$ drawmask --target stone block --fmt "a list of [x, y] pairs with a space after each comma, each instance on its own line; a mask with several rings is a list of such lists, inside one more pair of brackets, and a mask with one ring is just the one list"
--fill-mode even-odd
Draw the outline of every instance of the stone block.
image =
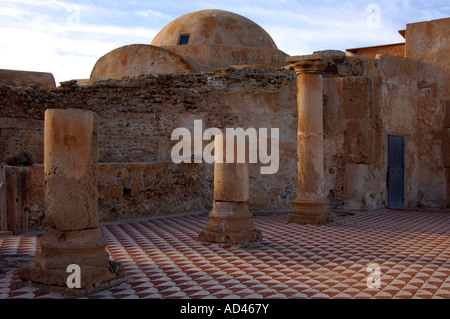
[[348, 209], [354, 209], [358, 210], [363, 208], [364, 198], [366, 194], [368, 185], [368, 174], [369, 170], [368, 165], [362, 164], [358, 164], [348, 163], [345, 164], [344, 187], [344, 207]]
[[369, 108], [368, 97], [370, 92], [368, 83], [368, 79], [365, 77], [345, 77], [343, 81], [343, 103], [342, 107], [343, 117], [347, 119], [366, 119], [369, 114]]
[[44, 72], [24, 71], [18, 70], [14, 70], [0, 69], [0, 82], [9, 85], [19, 87], [25, 87], [31, 85], [37, 85], [43, 88], [47, 89], [51, 89], [56, 87], [54, 76], [50, 73]]
[[99, 223], [98, 212], [98, 191], [97, 187], [98, 175], [98, 149], [96, 116], [94, 112], [77, 110], [47, 110], [45, 124], [45, 162], [44, 173], [46, 184], [45, 202], [46, 208], [46, 218], [50, 226], [60, 230], [79, 230], [98, 227]]
[[23, 205], [29, 184], [29, 169], [26, 167], [20, 167], [6, 166], [5, 169], [6, 191], [6, 206], [8, 229], [10, 231], [17, 235], [28, 231], [28, 216], [27, 212], [23, 210]]

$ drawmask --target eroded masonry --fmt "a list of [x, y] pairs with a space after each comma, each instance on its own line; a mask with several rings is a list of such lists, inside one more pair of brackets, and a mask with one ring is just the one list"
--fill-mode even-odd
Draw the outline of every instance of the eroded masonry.
[[[173, 163], [169, 153], [177, 141], [170, 140], [172, 131], [180, 126], [193, 130], [194, 120], [202, 120], [205, 127], [279, 128], [279, 171], [271, 175], [260, 175], [260, 164], [248, 164], [248, 198], [244, 201], [250, 210], [290, 209], [290, 222], [331, 222], [330, 208], [373, 210], [388, 207], [450, 207], [450, 131], [449, 48], [450, 18], [410, 24], [402, 32], [406, 43], [367, 48], [353, 49], [343, 52], [333, 50], [316, 52], [306, 56], [291, 57], [279, 50], [266, 32], [249, 20], [234, 14], [217, 10], [206, 10], [181, 17], [165, 27], [150, 45], [132, 45], [117, 49], [101, 58], [95, 66], [90, 79], [68, 81], [55, 88], [48, 85], [48, 74], [33, 74], [11, 82], [10, 70], [0, 70], [0, 159], [4, 161], [1, 177], [2, 227], [16, 234], [30, 230], [42, 230], [48, 223], [45, 217], [44, 142], [44, 115], [47, 109], [74, 109], [95, 112], [98, 122], [99, 163], [98, 168], [98, 219], [102, 222], [197, 211], [210, 211], [217, 202], [214, 187], [214, 165], [205, 163]], [[40, 75], [46, 82], [45, 86], [39, 82]], [[247, 228], [253, 232], [250, 219]]]

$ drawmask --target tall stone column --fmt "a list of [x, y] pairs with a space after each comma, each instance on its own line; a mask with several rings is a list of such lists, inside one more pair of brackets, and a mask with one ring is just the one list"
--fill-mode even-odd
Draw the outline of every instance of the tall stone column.
[[238, 152], [246, 152], [246, 149], [238, 149], [234, 142], [234, 163], [226, 163], [226, 159], [227, 141], [224, 135], [216, 135], [214, 144], [215, 150], [214, 177], [214, 196], [213, 207], [209, 215], [210, 219], [205, 228], [198, 236], [198, 240], [202, 241], [220, 243], [229, 243], [242, 248], [261, 242], [262, 237], [261, 232], [256, 229], [252, 221], [252, 215], [248, 208], [249, 190], [249, 170], [248, 155], [247, 153], [245, 163], [237, 163], [237, 156]]
[[288, 222], [311, 224], [322, 224], [331, 222], [333, 218], [328, 208], [328, 200], [324, 193], [324, 166], [323, 143], [323, 106], [322, 75], [327, 64], [320, 59], [319, 55], [316, 53], [312, 55], [304, 56], [288, 57], [287, 62], [291, 63], [295, 70], [297, 75], [297, 96], [298, 118], [298, 194], [293, 203], [294, 205], [292, 212], [288, 215]]
[[[122, 265], [110, 260], [106, 249], [106, 241], [102, 236], [99, 224], [97, 183], [98, 179], [98, 154], [97, 123], [95, 113], [89, 111], [52, 109], [45, 112], [44, 138], [45, 217], [48, 224], [45, 234], [40, 242], [41, 250], [32, 263], [20, 269], [19, 274], [20, 278], [40, 287], [69, 295], [83, 295], [111, 287], [124, 281], [124, 275]], [[70, 274], [70, 265], [78, 265], [80, 272], [80, 287], [68, 287], [67, 279]]]

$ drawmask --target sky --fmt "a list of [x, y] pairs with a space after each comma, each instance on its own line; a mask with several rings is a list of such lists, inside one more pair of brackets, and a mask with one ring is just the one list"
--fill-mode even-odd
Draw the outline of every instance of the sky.
[[98, 0], [94, 1], [47, 0], [0, 0], [0, 69], [9, 69], [48, 72], [53, 74], [57, 83], [74, 79], [88, 79], [97, 59], [120, 46], [132, 44], [150, 44], [155, 35], [166, 25], [181, 15], [204, 9], [221, 9], [245, 16], [265, 29], [272, 37], [279, 49], [290, 55], [310, 54], [315, 51], [332, 49], [344, 51], [351, 48], [405, 42], [398, 31], [407, 28], [405, 24], [450, 17], [450, 2], [446, 0], [317, 0], [207, 0], [185, 1], [176, 0], [124, 1]]

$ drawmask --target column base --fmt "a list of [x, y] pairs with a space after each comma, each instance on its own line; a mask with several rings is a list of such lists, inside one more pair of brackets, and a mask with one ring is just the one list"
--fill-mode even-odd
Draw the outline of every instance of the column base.
[[[109, 255], [106, 250], [106, 241], [102, 236], [99, 228], [76, 231], [60, 231], [48, 226], [44, 236], [41, 241], [41, 252], [37, 254], [33, 262], [21, 268], [18, 275], [20, 279], [29, 283], [34, 286], [51, 291], [57, 292], [63, 295], [74, 296], [81, 296], [94, 293], [120, 284], [126, 280], [124, 273], [123, 266], [119, 263], [108, 259]], [[80, 266], [80, 288], [69, 288], [66, 281], [72, 272], [67, 272], [67, 267], [72, 264]]]
[[293, 202], [294, 206], [291, 212], [288, 216], [288, 223], [315, 224], [325, 224], [329, 223], [333, 221], [333, 217], [328, 207], [328, 200], [324, 197], [305, 198], [301, 198], [297, 197]]
[[206, 226], [206, 229], [200, 232], [197, 239], [199, 241], [220, 243], [227, 244], [231, 244], [243, 248], [260, 243], [262, 239], [262, 235], [261, 231], [256, 229], [251, 219], [252, 215], [249, 211], [247, 203], [242, 202], [226, 202], [214, 201], [213, 208], [209, 214], [210, 219]]

